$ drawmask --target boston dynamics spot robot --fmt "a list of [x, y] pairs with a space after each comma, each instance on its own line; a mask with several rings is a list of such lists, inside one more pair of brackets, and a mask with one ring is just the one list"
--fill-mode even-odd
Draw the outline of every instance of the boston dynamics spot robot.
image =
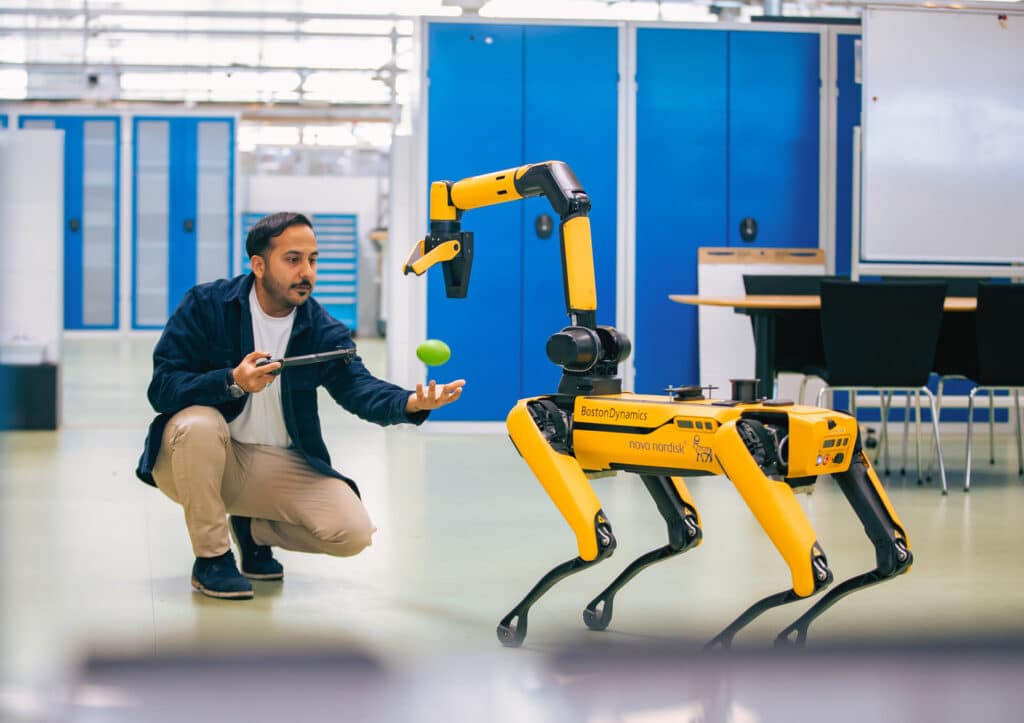
[[414, 247], [403, 270], [419, 275], [441, 262], [448, 297], [464, 298], [467, 292], [474, 250], [472, 233], [460, 230], [463, 211], [530, 197], [545, 196], [559, 216], [565, 302], [570, 325], [548, 338], [547, 356], [564, 370], [557, 393], [520, 400], [507, 416], [507, 428], [513, 443], [577, 536], [578, 556], [552, 568], [500, 622], [496, 632], [502, 645], [516, 648], [526, 639], [529, 608], [559, 580], [608, 558], [617, 545], [611, 527], [588, 478], [623, 471], [638, 474], [667, 524], [668, 544], [640, 556], [586, 606], [582, 616], [589, 629], [604, 630], [611, 621], [615, 593], [644, 568], [700, 545], [702, 537], [699, 515], [685, 483], [685, 476], [724, 475], [732, 482], [789, 567], [793, 587], [755, 602], [707, 645], [729, 647], [735, 634], [764, 611], [814, 595], [834, 581], [824, 552], [794, 493], [812, 486], [820, 474], [832, 474], [875, 545], [877, 568], [839, 583], [776, 637], [776, 644], [805, 644], [809, 624], [845, 595], [909, 571], [913, 560], [907, 535], [861, 445], [856, 420], [845, 413], [777, 400], [754, 401], [752, 392], [733, 392], [733, 400], [707, 400], [699, 387], [672, 387], [666, 397], [623, 392], [617, 366], [631, 353], [630, 339], [612, 327], [596, 325], [596, 292], [589, 218], [590, 200], [570, 168], [562, 162], [549, 161], [430, 186], [430, 234]]

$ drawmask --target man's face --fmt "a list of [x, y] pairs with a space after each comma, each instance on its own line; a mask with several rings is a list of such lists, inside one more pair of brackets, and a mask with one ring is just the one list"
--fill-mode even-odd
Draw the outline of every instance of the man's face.
[[287, 228], [279, 235], [273, 238], [269, 247], [263, 256], [254, 256], [251, 261], [255, 275], [276, 311], [285, 312], [306, 302], [310, 296], [315, 285], [318, 250], [315, 236], [311, 228], [300, 223]]

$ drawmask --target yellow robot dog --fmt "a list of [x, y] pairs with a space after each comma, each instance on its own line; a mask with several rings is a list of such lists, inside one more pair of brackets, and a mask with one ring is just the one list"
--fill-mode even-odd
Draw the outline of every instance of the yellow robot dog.
[[832, 474], [875, 545], [877, 568], [839, 583], [776, 638], [776, 644], [804, 644], [810, 623], [845, 595], [908, 571], [913, 560], [906, 534], [859, 442], [856, 420], [840, 412], [797, 405], [783, 400], [753, 400], [753, 389], [734, 388], [732, 400], [706, 400], [700, 387], [671, 388], [667, 397], [622, 392], [617, 366], [632, 351], [628, 338], [614, 328], [596, 325], [596, 294], [589, 217], [590, 200], [568, 165], [554, 160], [460, 180], [432, 182], [430, 194], [430, 233], [411, 252], [403, 272], [419, 274], [442, 262], [447, 296], [465, 298], [473, 257], [473, 233], [460, 230], [463, 211], [534, 196], [545, 196], [559, 215], [565, 303], [571, 325], [550, 336], [546, 355], [564, 371], [557, 393], [520, 400], [506, 418], [510, 438], [576, 535], [578, 556], [551, 569], [498, 624], [498, 640], [509, 648], [521, 645], [527, 633], [527, 616], [532, 605], [558, 581], [610, 556], [616, 545], [612, 529], [588, 478], [623, 471], [639, 474], [667, 525], [668, 543], [637, 558], [583, 610], [584, 623], [593, 630], [604, 630], [611, 620], [614, 594], [645, 567], [700, 545], [702, 534], [698, 514], [683, 477], [725, 474], [732, 482], [791, 570], [792, 588], [755, 602], [707, 645], [729, 647], [736, 633], [766, 610], [811, 596], [829, 585], [834, 578], [812, 527], [793, 492], [811, 486], [819, 474]]

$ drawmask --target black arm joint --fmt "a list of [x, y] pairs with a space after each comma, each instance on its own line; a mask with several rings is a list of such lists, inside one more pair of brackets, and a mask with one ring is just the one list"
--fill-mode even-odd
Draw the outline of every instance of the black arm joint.
[[589, 212], [590, 200], [569, 166], [559, 160], [532, 166], [514, 181], [516, 189], [524, 198], [541, 195], [547, 197], [553, 208], [562, 220], [571, 215]]

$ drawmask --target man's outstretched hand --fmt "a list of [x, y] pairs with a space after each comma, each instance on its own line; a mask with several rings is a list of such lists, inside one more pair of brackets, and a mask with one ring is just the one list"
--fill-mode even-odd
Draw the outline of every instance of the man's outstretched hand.
[[415, 393], [411, 394], [406, 406], [406, 413], [410, 414], [422, 411], [433, 410], [455, 401], [460, 397], [465, 380], [459, 379], [449, 383], [438, 385], [433, 379], [425, 389], [422, 383], [417, 384]]

